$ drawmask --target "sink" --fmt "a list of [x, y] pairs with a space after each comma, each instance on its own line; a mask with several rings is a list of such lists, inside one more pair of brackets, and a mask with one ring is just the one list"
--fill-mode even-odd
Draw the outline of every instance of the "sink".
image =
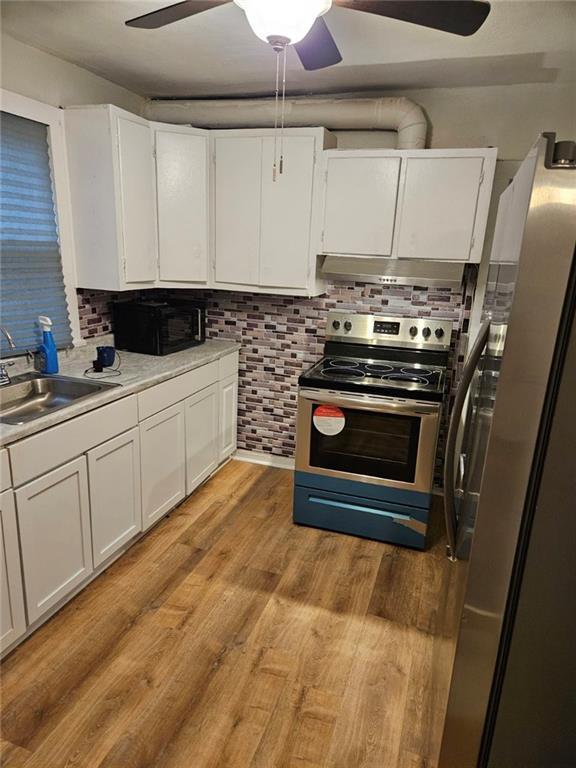
[[37, 373], [27, 373], [12, 378], [11, 383], [0, 387], [0, 422], [14, 425], [23, 424], [69, 406], [84, 398], [88, 397], [110, 388], [120, 386], [112, 383], [55, 375], [45, 375]]

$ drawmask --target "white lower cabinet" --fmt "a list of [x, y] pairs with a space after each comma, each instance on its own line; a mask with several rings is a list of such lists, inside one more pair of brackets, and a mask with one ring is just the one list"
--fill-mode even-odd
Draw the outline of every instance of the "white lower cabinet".
[[225, 379], [219, 383], [219, 405], [220, 409], [219, 420], [219, 460], [221, 462], [233, 454], [236, 450], [237, 436], [237, 415], [238, 393], [238, 376], [236, 374]]
[[[38, 625], [94, 575], [94, 569], [105, 569], [113, 556], [136, 539], [205, 481], [236, 449], [238, 386], [238, 351], [148, 389], [136, 399], [133, 395], [8, 446], [8, 453], [0, 450], [0, 462], [5, 490], [0, 493], [0, 555], [1, 597], [0, 651], [12, 649], [32, 625]], [[17, 486], [13, 491], [9, 484], [11, 479]]]
[[185, 497], [186, 491], [184, 407], [185, 403], [181, 402], [160, 412], [140, 423], [140, 436], [142, 483], [142, 516], [143, 530], [147, 529]]
[[25, 612], [16, 517], [14, 495], [12, 490], [8, 490], [0, 494], [0, 576], [1, 580], [0, 609], [0, 650], [4, 650], [24, 634], [26, 627]]
[[142, 516], [140, 474], [140, 451], [139, 430], [135, 428], [107, 442], [88, 452], [88, 462], [92, 534], [92, 543], [94, 564], [96, 568], [142, 530]]
[[185, 413], [186, 445], [186, 495], [190, 494], [217, 468], [219, 461], [218, 430], [218, 385], [214, 384], [189, 397], [184, 403]]
[[84, 580], [93, 570], [91, 545], [89, 499], [86, 460], [83, 456], [25, 485], [16, 491], [16, 500], [20, 537], [25, 596], [29, 623], [33, 623]]

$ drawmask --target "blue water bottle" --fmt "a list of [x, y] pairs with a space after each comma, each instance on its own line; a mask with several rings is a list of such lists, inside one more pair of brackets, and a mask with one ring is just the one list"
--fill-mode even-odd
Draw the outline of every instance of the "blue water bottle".
[[46, 316], [39, 316], [38, 321], [42, 330], [43, 334], [42, 344], [38, 347], [38, 354], [40, 358], [40, 372], [46, 374], [57, 374], [59, 369], [57, 351], [52, 332], [52, 322], [50, 318]]

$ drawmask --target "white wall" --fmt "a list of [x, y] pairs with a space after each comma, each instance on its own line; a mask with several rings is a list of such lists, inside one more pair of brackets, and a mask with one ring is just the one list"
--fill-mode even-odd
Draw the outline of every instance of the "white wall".
[[498, 146], [500, 159], [513, 160], [523, 159], [541, 131], [558, 131], [559, 138], [572, 139], [576, 136], [576, 83], [538, 83], [462, 88], [410, 90], [401, 93], [421, 105], [426, 112], [432, 128], [429, 138], [431, 147], [453, 147]]
[[111, 103], [138, 114], [143, 114], [146, 101], [143, 97], [75, 65], [22, 43], [7, 35], [2, 33], [1, 44], [1, 65], [0, 81], [3, 88], [54, 106], [66, 106], [82, 104]]
[[[428, 118], [430, 127], [428, 137], [429, 146], [436, 148], [497, 146], [500, 160], [522, 160], [541, 131], [556, 131], [559, 138], [572, 139], [576, 136], [576, 83], [538, 83], [460, 88], [404, 90], [400, 93], [422, 106]], [[393, 146], [387, 132], [338, 132], [338, 146], [347, 148]], [[394, 92], [382, 92], [377, 95], [400, 95]]]
[[[522, 160], [540, 133], [544, 131], [556, 131], [560, 139], [573, 139], [576, 135], [576, 83], [523, 84], [458, 88], [409, 89], [398, 92], [378, 92], [377, 96], [392, 96], [403, 95], [417, 103], [425, 110], [429, 123], [428, 144], [433, 148], [497, 146], [500, 160]], [[387, 132], [347, 132], [336, 132], [340, 148], [394, 147], [394, 135]]]

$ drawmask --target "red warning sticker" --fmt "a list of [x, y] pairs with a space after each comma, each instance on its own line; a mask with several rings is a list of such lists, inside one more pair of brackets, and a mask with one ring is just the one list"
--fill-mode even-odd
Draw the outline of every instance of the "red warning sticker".
[[315, 410], [313, 416], [313, 422], [316, 429], [323, 435], [332, 436], [339, 434], [344, 429], [345, 423], [345, 416], [343, 411], [338, 407], [330, 405], [320, 405]]

